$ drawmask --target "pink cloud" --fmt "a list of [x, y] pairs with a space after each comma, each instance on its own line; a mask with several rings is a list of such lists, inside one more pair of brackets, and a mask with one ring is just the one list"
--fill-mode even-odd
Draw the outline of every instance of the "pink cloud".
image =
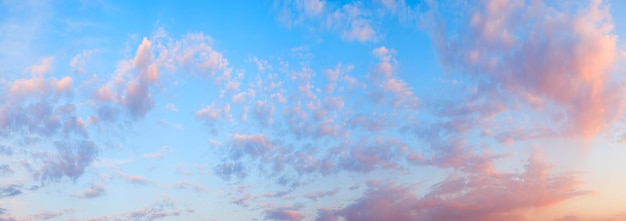
[[53, 95], [57, 98], [64, 95], [70, 95], [72, 88], [72, 77], [67, 76], [60, 79], [52, 78], [47, 80], [42, 77], [35, 77], [27, 79], [19, 79], [14, 81], [10, 83], [9, 90], [9, 98], [13, 100], [17, 100], [24, 97], [29, 96], [44, 96]]
[[269, 126], [273, 121], [274, 110], [274, 105], [268, 102], [261, 101], [257, 101], [254, 106], [254, 111], [253, 113], [255, 117], [261, 125], [265, 126]]
[[76, 196], [80, 198], [94, 198], [99, 197], [105, 194], [106, 192], [106, 190], [104, 186], [100, 184], [92, 184], [91, 187], [85, 190], [80, 193], [75, 195]]
[[196, 117], [209, 123], [214, 123], [220, 119], [228, 117], [230, 114], [230, 106], [231, 105], [227, 104], [222, 108], [218, 108], [213, 105], [206, 106], [206, 107], [196, 112]]
[[142, 209], [130, 211], [115, 215], [110, 215], [93, 218], [88, 220], [92, 221], [107, 220], [154, 220], [161, 219], [169, 217], [176, 217], [186, 213], [193, 213], [195, 210], [190, 210], [180, 209], [178, 205], [174, 202], [170, 200], [162, 200]]
[[159, 151], [150, 153], [146, 153], [142, 155], [143, 158], [150, 159], [154, 159], [159, 160], [157, 159], [162, 159], [164, 155], [165, 154], [169, 153], [171, 151], [169, 147], [167, 146], [162, 146]]
[[453, 39], [449, 38], [443, 29], [436, 30], [433, 37], [439, 48], [439, 53], [444, 65], [472, 77], [485, 78], [501, 87], [504, 93], [499, 96], [512, 96], [526, 102], [538, 111], [545, 112], [545, 104], [555, 104], [555, 108], [550, 109], [551, 112], [565, 111], [566, 121], [561, 129], [563, 135], [588, 137], [596, 135], [602, 131], [623, 112], [622, 89], [612, 81], [612, 68], [617, 56], [616, 42], [617, 38], [612, 32], [613, 26], [608, 8], [602, 1], [593, 1], [589, 4], [577, 4], [572, 11], [559, 10], [562, 5], [549, 5], [539, 2], [512, 1], [505, 4], [502, 1], [482, 1], [469, 11], [467, 22], [453, 35], [462, 37]]
[[35, 75], [40, 76], [49, 72], [52, 71], [52, 64], [54, 61], [54, 57], [45, 57], [41, 59], [41, 63], [39, 64], [28, 67], [27, 70], [29, 71]]
[[392, 123], [384, 119], [383, 117], [372, 116], [372, 117], [359, 114], [354, 116], [348, 120], [348, 124], [351, 128], [355, 129], [356, 128], [363, 128], [367, 130], [372, 132], [381, 131], [387, 128]]
[[549, 206], [588, 193], [579, 189], [580, 184], [575, 174], [552, 174], [549, 166], [535, 158], [531, 157], [525, 167], [524, 173], [509, 173], [489, 172], [469, 174], [465, 176], [453, 176], [433, 186], [431, 192], [421, 197], [412, 192], [412, 188], [393, 185], [372, 185], [362, 198], [343, 208], [335, 210], [323, 209], [318, 211], [318, 220], [336, 220], [340, 217], [351, 220], [494, 220], [515, 217], [515, 212], [532, 208]]
[[151, 95], [149, 91], [148, 85], [133, 81], [128, 83], [126, 87], [126, 97], [124, 97], [123, 103], [133, 118], [136, 119], [142, 118], [147, 112], [153, 108], [154, 102]]
[[343, 37], [348, 40], [356, 40], [362, 42], [374, 41], [378, 38], [377, 37], [376, 33], [367, 20], [361, 19], [356, 19], [351, 21], [348, 30], [344, 31], [343, 33]]
[[359, 172], [368, 172], [378, 168], [397, 169], [401, 167], [399, 164], [403, 151], [404, 144], [398, 141], [391, 139], [388, 140], [380, 139], [372, 143], [365, 142], [366, 140], [358, 142], [351, 147], [346, 154], [339, 158], [338, 163], [338, 169]]
[[378, 41], [380, 37], [375, 28], [372, 24], [374, 19], [373, 12], [365, 8], [361, 2], [352, 2], [345, 4], [329, 4], [325, 1], [315, 0], [298, 0], [296, 1], [287, 1], [277, 4], [281, 11], [278, 17], [279, 20], [289, 27], [296, 26], [303, 26], [313, 30], [333, 32], [339, 34], [341, 38], [347, 41], [370, 42]]
[[[207, 78], [215, 77], [219, 80], [229, 78], [231, 70], [228, 66], [228, 61], [221, 53], [217, 51], [211, 46], [212, 40], [210, 37], [200, 33], [193, 33], [185, 36], [180, 40], [172, 42], [173, 46], [168, 48], [164, 46], [164, 50], [160, 53], [162, 57], [158, 57], [159, 60], [186, 71]], [[216, 76], [217, 72], [222, 72], [222, 76]]]
[[416, 109], [419, 103], [419, 99], [414, 94], [411, 87], [403, 80], [397, 76], [396, 71], [397, 62], [393, 57], [395, 51], [382, 46], [373, 50], [372, 54], [380, 60], [373, 73], [368, 76], [374, 85], [380, 86], [369, 93], [370, 98], [374, 103], [379, 104], [384, 101], [397, 108], [404, 107], [412, 109]]
[[244, 207], [248, 207], [249, 206], [248, 201], [255, 200], [257, 197], [250, 194], [245, 194], [243, 195], [238, 197], [234, 197], [230, 202]]
[[[201, 33], [188, 34], [179, 39], [169, 37], [161, 27], [151, 38], [144, 37], [138, 46], [134, 58], [119, 61], [115, 76], [107, 83], [98, 87], [92, 94], [93, 101], [96, 105], [97, 116], [90, 116], [90, 121], [94, 123], [103, 122], [111, 123], [117, 120], [120, 112], [124, 111], [134, 120], [143, 119], [155, 106], [155, 92], [156, 86], [161, 85], [162, 72], [169, 74], [184, 74], [188, 76], [200, 76], [213, 79], [217, 82], [229, 81], [225, 88], [226, 92], [237, 91], [239, 82], [230, 76], [231, 70], [228, 66], [228, 61], [217, 51], [212, 48], [212, 38]], [[197, 116], [208, 121], [213, 121], [215, 117], [206, 109], [198, 111]], [[176, 107], [168, 103], [165, 107], [170, 110], [175, 111]], [[229, 111], [227, 106], [220, 111]], [[219, 71], [223, 75], [216, 76]], [[217, 131], [212, 125], [212, 131]]]
[[182, 180], [184, 181], [176, 182], [173, 187], [179, 189], [192, 190], [199, 193], [204, 192], [208, 192], [208, 189], [205, 187], [197, 183], [187, 180]]
[[309, 16], [315, 16], [321, 14], [324, 9], [326, 2], [322, 0], [302, 0], [304, 1], [299, 1], [303, 8], [305, 13]]
[[305, 197], [311, 200], [316, 201], [320, 198], [332, 196], [338, 193], [339, 191], [339, 189], [333, 189], [335, 190], [323, 191], [319, 191], [306, 194]]
[[[117, 73], [111, 82], [101, 86], [95, 90], [93, 97], [96, 102], [103, 105], [109, 103], [117, 104], [124, 108], [130, 115], [133, 119], [137, 120], [143, 118], [154, 106], [154, 101], [150, 91], [151, 87], [158, 83], [160, 77], [158, 64], [154, 59], [152, 42], [145, 37], [137, 48], [136, 54], [133, 61], [123, 60], [118, 63], [118, 68]], [[99, 111], [108, 112], [109, 114], [102, 113], [100, 117], [110, 120], [115, 120], [116, 108], [100, 106]]]
[[277, 209], [273, 209], [266, 211], [266, 213], [265, 218], [268, 219], [273, 220], [288, 221], [292, 221], [301, 220], [304, 218], [298, 211], [293, 208], [275, 208]]
[[140, 45], [138, 46], [135, 57], [132, 64], [135, 69], [144, 69], [148, 67], [152, 61], [153, 60], [153, 56], [151, 50], [151, 43], [148, 39], [144, 37]]
[[260, 157], [266, 154], [270, 151], [273, 146], [271, 142], [268, 137], [263, 134], [232, 134], [232, 153], [235, 157], [244, 156], [244, 155], [256, 158]]
[[129, 183], [136, 184], [145, 184], [149, 181], [143, 176], [135, 175], [131, 175], [118, 171], [116, 175], [115, 176], [124, 180]]
[[76, 212], [76, 210], [74, 209], [66, 209], [56, 212], [44, 211], [30, 216], [29, 219], [36, 220], [46, 220], [53, 219], [64, 216], [64, 215], [68, 214], [72, 214]]
[[99, 52], [99, 50], [94, 49], [92, 50], [85, 50], [81, 53], [78, 54], [74, 56], [70, 62], [70, 67], [71, 65], [73, 73], [84, 74], [86, 71], [86, 67], [85, 67], [92, 56]]
[[143, 154], [142, 157], [148, 159], [161, 159], [163, 157], [162, 153], [145, 153], [147, 154]]
[[[0, 134], [23, 144], [30, 143], [32, 148], [22, 149], [31, 158], [22, 162], [35, 179], [44, 183], [48, 181], [58, 181], [65, 177], [75, 180], [82, 176], [86, 168], [94, 161], [98, 154], [98, 146], [89, 139], [89, 127], [82, 117], [77, 116], [77, 107], [70, 102], [60, 103], [66, 98], [70, 98], [74, 89], [72, 78], [67, 76], [60, 79], [54, 78], [47, 79], [42, 76], [34, 76], [30, 78], [18, 79], [12, 82], [8, 82], [6, 94], [0, 95], [1, 104], [0, 111]], [[52, 150], [42, 150], [52, 146]], [[39, 139], [31, 139], [36, 136]]]
[[108, 102], [113, 102], [115, 98], [115, 97], [109, 85], [105, 85], [97, 89], [95, 93], [94, 94], [94, 98], [99, 101]]
[[150, 86], [158, 82], [159, 78], [159, 72], [157, 64], [152, 60], [154, 60], [152, 52], [152, 43], [146, 38], [144, 38], [141, 44], [138, 46], [136, 54], [132, 64], [134, 68], [138, 73], [137, 78], [132, 80], [126, 85], [125, 92], [126, 93], [122, 100], [123, 105], [127, 108], [133, 118], [136, 119], [142, 118], [149, 111], [154, 107], [154, 102], [150, 90]]
[[376, 32], [372, 26], [369, 17], [370, 12], [366, 10], [361, 8], [361, 4], [357, 3], [349, 3], [351, 4], [346, 4], [340, 9], [335, 10], [332, 15], [330, 15], [328, 21], [327, 19], [327, 24], [338, 26], [344, 26], [340, 28], [343, 29], [342, 36], [345, 40], [352, 41], [356, 40], [360, 42], [364, 42], [377, 41], [378, 37]]
[[343, 99], [340, 97], [328, 97], [324, 99], [324, 106], [327, 110], [332, 111], [336, 111], [340, 110], [344, 107], [345, 103]]

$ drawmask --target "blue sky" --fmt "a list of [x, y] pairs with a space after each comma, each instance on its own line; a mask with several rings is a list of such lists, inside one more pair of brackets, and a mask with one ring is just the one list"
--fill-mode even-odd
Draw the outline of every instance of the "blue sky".
[[346, 1], [303, 0], [285, 1], [4, 1], [0, 2], [0, 106], [0, 220], [621, 220], [626, 219], [623, 162], [620, 157], [626, 153], [624, 78], [625, 47], [624, 2], [595, 0], [572, 2], [509, 0], [459, 1], [404, 1], [400, 0]]

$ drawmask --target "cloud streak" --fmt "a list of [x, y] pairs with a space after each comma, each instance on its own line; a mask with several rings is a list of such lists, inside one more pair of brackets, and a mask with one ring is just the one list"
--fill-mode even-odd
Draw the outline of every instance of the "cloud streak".
[[515, 211], [547, 206], [582, 195], [590, 193], [580, 189], [578, 179], [575, 174], [551, 174], [549, 166], [535, 158], [531, 156], [526, 165], [523, 173], [500, 173], [496, 172], [484, 173], [474, 173], [467, 176], [452, 176], [432, 186], [430, 192], [421, 197], [412, 192], [412, 188], [389, 184], [377, 186], [371, 186], [364, 196], [351, 204], [338, 210], [324, 209], [318, 211], [318, 220], [338, 220], [339, 216], [347, 220], [379, 220], [383, 219], [404, 220], [487, 220], [510, 219], [515, 216]]

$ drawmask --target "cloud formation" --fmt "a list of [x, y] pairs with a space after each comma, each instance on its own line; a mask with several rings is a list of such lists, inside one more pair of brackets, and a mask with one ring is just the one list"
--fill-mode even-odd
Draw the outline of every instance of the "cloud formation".
[[9, 185], [5, 187], [0, 187], [0, 198], [11, 197], [13, 197], [22, 194], [21, 188], [20, 187], [22, 186], [16, 185]]
[[94, 198], [99, 197], [105, 194], [106, 192], [106, 190], [104, 186], [100, 184], [92, 184], [90, 188], [86, 189], [80, 193], [75, 195], [77, 197], [86, 199], [90, 198]]
[[[600, 168], [595, 161], [613, 145], [599, 134], [622, 132], [618, 119], [623, 118], [623, 96], [619, 39], [607, 3], [599, 0], [572, 3], [514, 0], [481, 0], [471, 4], [460, 2], [409, 2], [392, 0], [362, 1], [291, 0], [248, 4], [273, 8], [279, 15], [232, 17], [213, 24], [211, 19], [194, 19], [189, 26], [199, 25], [220, 40], [200, 32], [170, 34], [158, 27], [150, 35], [130, 34], [126, 47], [72, 38], [72, 43], [95, 49], [69, 47], [38, 60], [33, 66], [22, 65], [0, 80], [0, 176], [5, 183], [0, 184], [0, 220], [82, 219], [102, 214], [87, 205], [105, 200], [130, 197], [134, 206], [126, 212], [114, 207], [93, 220], [141, 220], [210, 218], [217, 213], [219, 219], [316, 220], [524, 220], [536, 211], [546, 219], [573, 220], [588, 218], [590, 214], [544, 214], [552, 206], [605, 197], [605, 190], [593, 190], [600, 181], [585, 184], [577, 169]], [[595, 146], [580, 154], [583, 164], [573, 163], [565, 156], [549, 156], [545, 162], [535, 155], [523, 161], [530, 149], [550, 148], [551, 153], [573, 146]], [[72, 203], [77, 209], [50, 211], [42, 209], [50, 199]], [[270, 30], [252, 42], [237, 42], [251, 34], [240, 30]], [[157, 25], [188, 23], [176, 16], [158, 21]], [[248, 29], [237, 22], [262, 22], [264, 16], [272, 22]], [[219, 210], [208, 210], [197, 202], [221, 205]], [[215, 14], [234, 12], [215, 4]], [[132, 20], [117, 12], [124, 20], [141, 23], [142, 19]], [[289, 27], [278, 26], [272, 18], [277, 18]], [[5, 30], [6, 21], [0, 18], [0, 30]], [[91, 13], [91, 3], [80, 6]], [[612, 174], [613, 164], [601, 174]], [[439, 55], [439, 65], [429, 59]], [[162, 7], [165, 16], [171, 7]], [[96, 5], [107, 9], [105, 1]], [[121, 50], [122, 58], [113, 57]]]
[[373, 185], [366, 191], [364, 196], [351, 204], [338, 210], [324, 209], [318, 211], [318, 220], [338, 220], [339, 216], [347, 220], [416, 220], [493, 220], [510, 219], [516, 216], [515, 211], [547, 206], [582, 195], [590, 193], [580, 189], [580, 183], [575, 174], [552, 174], [549, 166], [532, 156], [526, 164], [522, 173], [502, 173], [496, 172], [472, 173], [467, 176], [452, 176], [432, 186], [431, 191], [423, 196], [419, 196], [412, 192], [412, 188], [390, 184]]
[[298, 211], [293, 208], [275, 208], [277, 209], [273, 209], [266, 211], [266, 213], [265, 218], [270, 220], [289, 221], [294, 221], [303, 219], [303, 217]]
[[307, 26], [314, 30], [335, 32], [343, 39], [347, 41], [357, 41], [363, 43], [378, 41], [380, 37], [375, 28], [373, 22], [375, 13], [364, 7], [363, 3], [359, 2], [351, 2], [343, 4], [338, 4], [334, 2], [328, 2], [324, 0], [297, 0], [295, 1], [281, 1], [278, 6], [280, 11], [278, 18], [280, 21], [290, 27], [295, 26]]
[[[42, 76], [43, 73], [35, 73], [29, 78], [17, 79], [13, 81], [3, 82], [5, 90], [0, 90], [1, 103], [0, 112], [0, 136], [19, 141], [23, 144], [29, 144], [24, 149], [5, 146], [1, 148], [3, 154], [12, 155], [14, 150], [29, 154], [30, 158], [21, 162], [34, 177], [43, 183], [49, 181], [57, 181], [64, 177], [75, 180], [83, 174], [85, 168], [93, 162], [98, 153], [97, 145], [89, 139], [88, 125], [77, 113], [77, 108], [71, 101], [75, 89], [73, 85], [73, 79], [68, 76], [60, 78]], [[8, 172], [14, 170], [7, 167], [3, 171]]]
[[38, 165], [33, 165], [35, 171], [34, 176], [41, 180], [42, 184], [48, 181], [57, 181], [64, 177], [67, 177], [73, 180], [75, 180], [83, 174], [85, 170], [96, 158], [99, 152], [97, 146], [91, 141], [81, 140], [83, 141], [71, 142], [57, 142], [54, 144], [58, 152], [54, 153], [45, 152], [35, 153], [35, 157], [41, 163]]
[[[601, 1], [580, 2], [570, 12], [565, 4], [550, 4], [542, 2], [484, 0], [466, 9], [465, 20], [459, 27], [446, 29], [444, 21], [438, 21], [439, 26], [433, 29], [433, 39], [437, 45], [441, 62], [445, 67], [474, 79], [483, 79], [497, 87], [502, 91], [503, 100], [507, 100], [510, 94], [515, 101], [522, 101], [538, 112], [547, 112], [551, 114], [562, 112], [565, 116], [554, 118], [550, 124], [563, 125], [556, 132], [565, 136], [592, 136], [601, 132], [614, 120], [622, 114], [623, 105], [622, 96], [623, 92], [613, 79], [613, 65], [619, 54], [616, 45], [617, 37], [613, 32], [613, 23], [607, 5]], [[505, 106], [512, 106], [511, 102], [505, 102]]]

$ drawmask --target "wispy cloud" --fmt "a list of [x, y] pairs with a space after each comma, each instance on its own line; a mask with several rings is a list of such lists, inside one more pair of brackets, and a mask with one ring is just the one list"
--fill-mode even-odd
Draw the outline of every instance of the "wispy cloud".
[[98, 197], [103, 196], [106, 192], [105, 186], [101, 184], [93, 184], [88, 188], [79, 193], [75, 194], [76, 197], [88, 199], [90, 198], [94, 198]]

